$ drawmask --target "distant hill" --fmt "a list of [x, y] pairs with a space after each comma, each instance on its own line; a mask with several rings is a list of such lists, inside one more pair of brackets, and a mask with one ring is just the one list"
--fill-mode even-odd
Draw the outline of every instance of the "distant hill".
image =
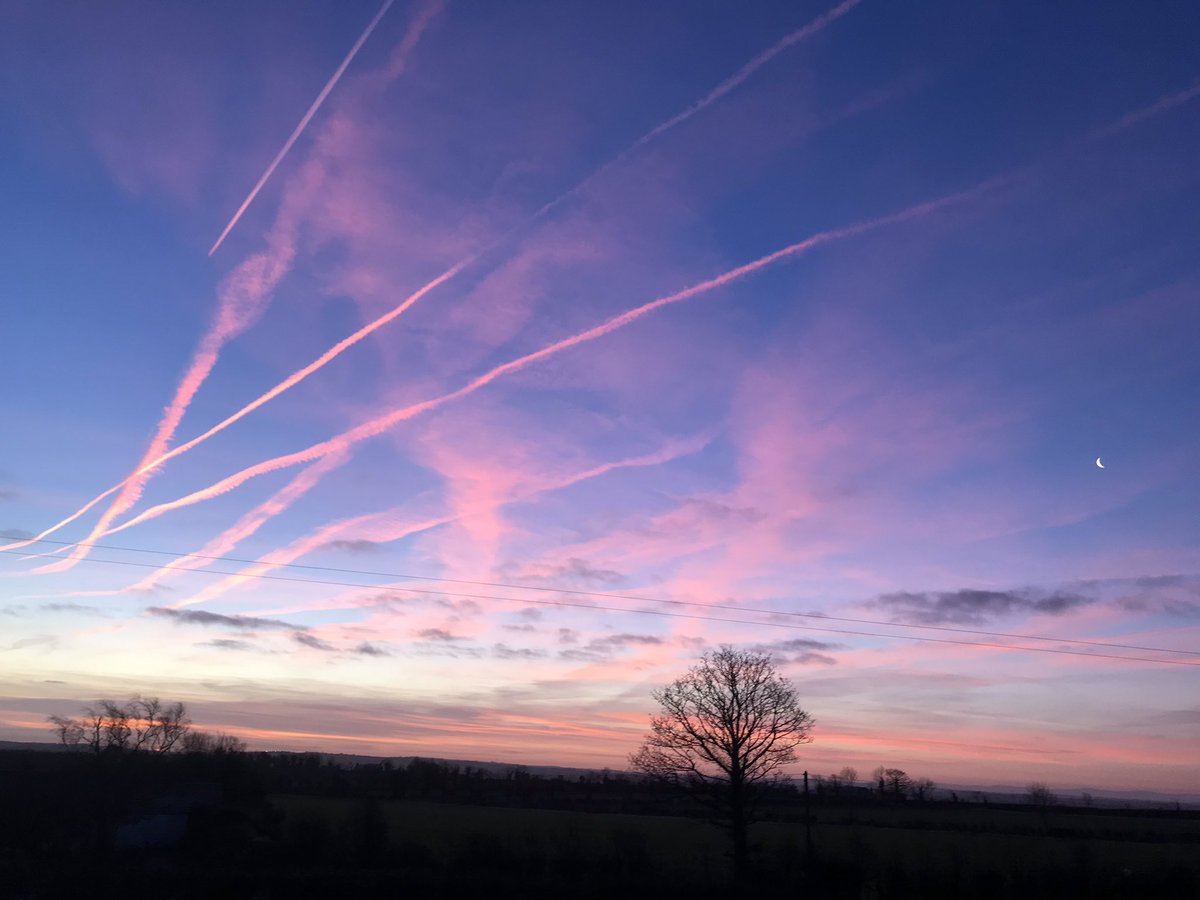
[[[1128, 804], [1133, 808], [1160, 808], [1173, 805], [1178, 801], [1185, 809], [1200, 806], [1200, 793], [1187, 793], [1169, 794], [1143, 790], [1118, 790], [1082, 787], [1072, 788], [1056, 788], [1050, 784], [1050, 789], [1058, 798], [1060, 802], [1069, 805], [1078, 803], [1084, 793], [1091, 795], [1094, 805], [1107, 808], [1118, 807]], [[938, 784], [938, 796], [944, 796], [945, 792], [955, 791], [964, 799], [973, 799], [973, 794], [982, 793], [990, 802], [1007, 803], [1025, 803], [1025, 789], [1006, 785], [965, 786], [952, 784], [942, 785]]]
[[79, 748], [68, 747], [56, 742], [34, 742], [0, 741], [0, 751], [5, 750], [23, 750], [27, 751], [32, 750], [54, 752], [78, 752]]

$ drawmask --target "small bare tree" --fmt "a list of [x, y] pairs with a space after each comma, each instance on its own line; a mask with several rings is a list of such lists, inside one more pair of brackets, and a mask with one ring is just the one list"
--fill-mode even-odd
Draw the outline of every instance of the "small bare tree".
[[1039, 782], [1035, 782], [1028, 785], [1025, 794], [1026, 802], [1038, 809], [1043, 810], [1056, 804], [1057, 799], [1046, 783]]
[[909, 788], [912, 798], [919, 802], [924, 802], [932, 799], [937, 785], [930, 779], [926, 777], [913, 779]]
[[857, 770], [852, 767], [847, 766], [842, 768], [838, 773], [831, 774], [825, 777], [823, 783], [830, 793], [837, 795], [843, 793], [846, 788], [853, 787], [857, 779]]
[[740, 880], [749, 868], [748, 831], [762, 785], [784, 779], [782, 768], [796, 759], [797, 746], [810, 741], [814, 718], [800, 706], [795, 688], [775, 671], [769, 655], [723, 647], [704, 656], [701, 662], [671, 684], [652, 695], [662, 708], [662, 715], [651, 715], [651, 731], [641, 748], [629, 759], [634, 769], [681, 788], [714, 810], [720, 823], [729, 829], [732, 841], [735, 874]]
[[1048, 830], [1050, 809], [1059, 802], [1056, 796], [1044, 782], [1034, 782], [1028, 785], [1025, 794], [1025, 799], [1038, 813], [1043, 830]]

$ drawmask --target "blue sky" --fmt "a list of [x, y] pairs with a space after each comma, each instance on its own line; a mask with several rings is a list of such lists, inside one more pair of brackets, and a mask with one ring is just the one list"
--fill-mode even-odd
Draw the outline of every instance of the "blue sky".
[[[2, 297], [0, 526], [13, 540], [0, 561], [0, 736], [37, 738], [44, 716], [105, 695], [143, 691], [189, 702], [198, 723], [237, 732], [256, 745], [619, 766], [637, 745], [658, 686], [720, 642], [769, 650], [801, 689], [819, 723], [807, 767], [893, 764], [935, 779], [1193, 790], [1199, 721], [1191, 674], [1200, 632], [1200, 479], [1195, 475], [1200, 204], [1200, 17], [1189, 4], [634, 4], [521, 3], [503, 6], [398, 1], [301, 8], [288, 4], [7, 4], [0, 62]], [[257, 194], [251, 191], [309, 110], [311, 117]], [[839, 634], [797, 612], [868, 621]], [[978, 647], [996, 642], [1072, 653]]]

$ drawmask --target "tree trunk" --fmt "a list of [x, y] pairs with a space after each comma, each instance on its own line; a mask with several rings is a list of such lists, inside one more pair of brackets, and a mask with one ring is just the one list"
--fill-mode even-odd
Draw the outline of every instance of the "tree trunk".
[[735, 887], [739, 887], [744, 884], [749, 870], [748, 825], [744, 786], [735, 780], [730, 786], [730, 830], [733, 846], [733, 864]]
[[735, 884], [739, 886], [744, 885], [749, 869], [748, 831], [744, 810], [739, 809], [734, 811], [731, 822], [731, 833], [733, 844], [733, 863]]

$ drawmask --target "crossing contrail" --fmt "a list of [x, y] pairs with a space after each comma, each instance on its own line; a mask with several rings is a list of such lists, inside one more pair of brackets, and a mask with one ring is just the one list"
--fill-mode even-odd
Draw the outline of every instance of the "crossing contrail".
[[[781, 52], [823, 29], [859, 4], [862, 0], [845, 1], [782, 38], [681, 112], [655, 126], [571, 188], [545, 204], [515, 227], [480, 250], [464, 258], [408, 296], [391, 310], [336, 344], [311, 363], [289, 376], [273, 388], [197, 437], [167, 452], [164, 441], [159, 443], [160, 454], [147, 453], [137, 469], [123, 481], [103, 492], [66, 518], [40, 533], [32, 540], [7, 545], [5, 549], [18, 549], [50, 535], [79, 518], [101, 501], [170, 460], [190, 450], [297, 384], [376, 330], [392, 321], [434, 289], [452, 279], [481, 256], [507, 239], [513, 231], [536, 222], [651, 140], [695, 115], [743, 83], [756, 71]], [[387, 78], [395, 77], [402, 71], [405, 61], [441, 4], [431, 3], [412, 23], [386, 73]], [[304, 120], [221, 237], [225, 236], [278, 163], [361, 44], [391, 4], [390, 0], [377, 15]]]
[[915, 219], [956, 203], [971, 199], [1009, 179], [1001, 177], [983, 182], [971, 188], [870, 220], [822, 232], [743, 265], [674, 293], [653, 300], [613, 317], [599, 325], [497, 366], [454, 391], [396, 409], [365, 422], [334, 437], [293, 453], [279, 456], [246, 468], [210, 486], [178, 499], [152, 507], [107, 532], [113, 534], [177, 509], [215, 498], [235, 489], [255, 477], [342, 452], [362, 441], [381, 435], [400, 423], [470, 395], [492, 382], [564, 351], [600, 338], [620, 329], [656, 310], [706, 293], [736, 281], [783, 260], [795, 257], [824, 244], [861, 235], [889, 225]]
[[227, 224], [208, 252], [208, 256], [212, 256], [235, 226], [313, 118], [375, 28], [394, 3], [394, 0], [385, 0], [382, 6], [351, 48], [346, 56], [327, 82], [277, 154]]
[[[197, 438], [168, 452], [166, 448], [195, 394], [216, 365], [223, 345], [256, 321], [276, 285], [290, 269], [295, 253], [293, 223], [286, 210], [268, 236], [269, 251], [250, 257], [225, 278], [219, 291], [217, 318], [201, 342], [137, 468], [125, 479], [93, 498], [69, 516], [36, 535], [36, 539], [46, 538], [82, 516], [104, 499], [121, 492], [89, 536], [88, 541], [104, 531], [117, 515], [130, 507], [140, 496], [143, 485], [163, 463], [177, 456], [241, 418], [302, 379], [346, 348], [341, 344], [319, 359], [313, 369], [306, 369]], [[337, 71], [222, 236], [222, 240], [292, 144], [394, 0], [387, 0]], [[440, 10], [440, 1], [426, 4], [410, 25], [388, 68], [388, 78], [397, 76], [435, 14]], [[59, 571], [71, 567], [89, 551], [87, 547], [79, 544], [64, 561], [34, 571]], [[6, 545], [7, 550], [30, 545], [32, 540]], [[427, 288], [442, 283], [436, 278]]]
[[208, 542], [197, 553], [179, 556], [123, 591], [142, 592], [151, 590], [165, 577], [175, 570], [189, 570], [206, 564], [211, 558], [223, 556], [231, 551], [242, 541], [256, 533], [265, 522], [283, 512], [315, 486], [324, 475], [343, 464], [348, 458], [348, 454], [332, 454], [303, 470], [284, 487], [252, 510], [240, 517], [235, 524]]
[[217, 316], [201, 342], [162, 417], [154, 435], [135, 471], [118, 485], [95, 498], [76, 513], [38, 535], [39, 540], [76, 518], [100, 500], [119, 491], [117, 496], [92, 528], [85, 541], [75, 546], [67, 558], [31, 570], [38, 573], [63, 571], [71, 568], [90, 551], [88, 544], [104, 533], [110, 524], [140, 498], [144, 485], [159, 464], [183, 416], [200, 387], [214, 368], [224, 344], [239, 334], [260, 316], [271, 294], [289, 267], [295, 251], [292, 230], [285, 219], [273, 229], [268, 250], [243, 262], [220, 284]]

